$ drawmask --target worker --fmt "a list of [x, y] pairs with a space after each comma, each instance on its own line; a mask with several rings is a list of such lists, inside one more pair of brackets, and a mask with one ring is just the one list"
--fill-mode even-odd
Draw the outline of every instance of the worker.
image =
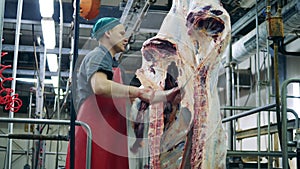
[[[159, 102], [172, 100], [181, 97], [180, 88], [176, 88], [165, 91], [156, 91], [150, 88], [140, 88], [133, 86], [123, 85], [120, 70], [113, 68], [116, 53], [124, 52], [129, 39], [125, 38], [125, 28], [117, 18], [105, 17], [98, 20], [92, 28], [92, 37], [99, 42], [98, 46], [84, 57], [77, 73], [77, 85], [73, 100], [75, 108], [77, 111], [77, 120], [82, 121], [88, 124], [92, 130], [92, 152], [91, 159], [87, 160], [91, 165], [91, 169], [124, 169], [128, 168], [128, 149], [127, 140], [126, 117], [126, 105], [127, 101], [137, 98], [145, 102], [152, 104]], [[81, 169], [86, 168], [86, 149], [87, 137], [86, 131], [83, 127], [76, 126], [75, 131], [75, 169]], [[70, 156], [68, 148], [66, 163], [66, 168], [70, 167], [69, 160]]]

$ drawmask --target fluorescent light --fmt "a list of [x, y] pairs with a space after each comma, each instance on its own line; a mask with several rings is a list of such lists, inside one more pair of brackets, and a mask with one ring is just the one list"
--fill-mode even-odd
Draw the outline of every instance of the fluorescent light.
[[58, 68], [58, 66], [57, 55], [55, 54], [47, 54], [46, 59], [47, 59], [48, 67], [50, 72], [57, 72]]
[[[31, 83], [37, 83], [37, 79], [29, 78], [16, 78], [17, 81], [19, 81]], [[50, 79], [45, 79], [44, 82], [44, 84], [53, 84], [53, 81]]]
[[41, 21], [43, 36], [45, 48], [50, 49], [54, 49], [56, 44], [55, 31], [55, 24], [53, 19], [44, 19], [44, 17]]
[[[51, 79], [55, 94], [57, 95], [58, 93], [58, 83], [59, 81], [58, 76], [51, 76]], [[60, 89], [60, 99], [63, 99], [63, 96], [62, 95], [64, 94], [62, 89]]]
[[54, 1], [52, 0], [39, 0], [40, 12], [42, 17], [50, 17], [50, 19], [53, 15], [54, 11]]
[[52, 86], [53, 84], [55, 94], [59, 93], [58, 92], [58, 88], [57, 90], [58, 86], [58, 76], [51, 76]]

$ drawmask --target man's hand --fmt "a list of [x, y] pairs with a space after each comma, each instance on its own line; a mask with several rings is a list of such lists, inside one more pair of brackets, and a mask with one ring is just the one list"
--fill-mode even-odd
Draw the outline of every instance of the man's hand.
[[181, 100], [185, 93], [183, 89], [178, 87], [175, 87], [175, 88], [168, 90], [162, 91], [154, 90], [150, 88], [140, 89], [140, 93], [139, 98], [144, 101], [148, 103], [153, 104], [161, 102], [171, 102], [176, 104], [180, 103]]
[[171, 102], [175, 104], [181, 103], [180, 102], [182, 99], [185, 93], [184, 89], [182, 88], [177, 87], [172, 89], [171, 89], [167, 91], [166, 92], [166, 97], [168, 102]]
[[153, 89], [149, 88], [141, 88], [143, 89], [139, 89], [138, 95], [138, 99], [139, 98], [143, 101], [148, 102], [146, 103], [151, 103], [154, 97], [155, 93], [155, 91]]

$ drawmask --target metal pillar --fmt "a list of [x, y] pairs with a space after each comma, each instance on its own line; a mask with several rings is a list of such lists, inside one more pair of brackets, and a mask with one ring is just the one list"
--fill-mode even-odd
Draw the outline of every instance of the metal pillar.
[[[18, 0], [17, 15], [17, 20], [15, 36], [14, 56], [13, 65], [13, 71], [12, 75], [13, 79], [11, 83], [11, 89], [14, 91], [10, 94], [13, 95], [15, 94], [16, 80], [17, 67], [18, 55], [19, 42], [20, 36], [21, 20], [23, 5], [23, 0]], [[8, 139], [7, 148], [7, 159], [5, 163], [5, 168], [7, 169], [11, 169], [11, 164], [12, 156], [11, 158], [12, 152], [12, 140], [10, 139]], [[10, 123], [8, 125], [8, 132], [9, 134], [13, 133], [13, 125], [14, 124]], [[9, 114], [9, 118], [14, 118], [14, 112], [10, 111]], [[1, 40], [2, 42], [2, 39]]]
[[[258, 9], [258, 0], [256, 0], [256, 6], [255, 4], [256, 14], [255, 20], [256, 26], [256, 63], [256, 74], [257, 78], [256, 89], [256, 105], [257, 107], [261, 106], [261, 89], [260, 82], [261, 84], [260, 75], [260, 56], [259, 39], [259, 33], [258, 16], [259, 18]], [[261, 144], [260, 130], [261, 118], [261, 114], [262, 113], [258, 112], [257, 117], [257, 127], [258, 131], [257, 140], [257, 149], [258, 153], [260, 152]], [[261, 167], [260, 160], [260, 156], [258, 156], [257, 159], [258, 169], [262, 168]]]
[[[232, 43], [230, 42], [229, 48], [229, 52], [226, 58], [226, 63], [225, 67], [226, 71], [226, 106], [232, 106], [232, 100], [233, 102], [232, 95], [232, 87], [233, 89], [232, 82], [232, 71], [231, 67], [232, 57]], [[231, 121], [230, 123], [226, 125], [227, 132], [228, 136], [228, 144], [229, 150], [233, 150], [233, 122]], [[231, 110], [227, 110], [226, 113], [226, 117], [229, 117], [233, 115], [233, 111]]]
[[[35, 113], [38, 118], [39, 116], [39, 119], [43, 119], [44, 109], [44, 82], [45, 78], [46, 60], [47, 50], [44, 46], [44, 53], [40, 53], [40, 57], [39, 74], [37, 78], [39, 80], [37, 80], [36, 99], [36, 111]], [[33, 167], [36, 168], [44, 168], [44, 155], [45, 142], [42, 140], [34, 140], [36, 147], [35, 145], [36, 150], [35, 151], [36, 153], [33, 159]], [[34, 131], [36, 134], [40, 134], [41, 130], [40, 132], [41, 127], [39, 126], [35, 126], [36, 130]], [[39, 162], [41, 158], [42, 163], [39, 163]]]
[[[0, 55], [2, 52], [2, 47], [3, 31], [4, 16], [5, 10], [5, 0], [2, 0], [0, 3], [0, 33], [1, 31], [0, 36]], [[0, 64], [1, 62], [1, 56], [0, 58]]]
[[[63, 37], [63, 25], [64, 21], [63, 12], [63, 4], [62, 0], [59, 0], [60, 8], [60, 23], [59, 40], [59, 48], [58, 63], [58, 67], [57, 71], [58, 75], [57, 94], [57, 100], [56, 104], [57, 108], [57, 118], [59, 121], [61, 117], [60, 100], [60, 87], [61, 69], [61, 59], [62, 55]], [[59, 148], [59, 141], [58, 139], [56, 146], [56, 150], [57, 154], [56, 155], [56, 159], [55, 168], [58, 168], [58, 164]], [[60, 135], [60, 127], [58, 124], [58, 133], [56, 134]]]
[[[75, 64], [78, 57], [78, 50], [79, 32], [79, 21], [80, 3], [79, 5], [80, 0], [75, 0], [74, 19], [74, 31], [73, 42], [74, 42], [72, 46], [73, 50], [73, 65], [72, 69], [76, 68], [75, 67]], [[75, 129], [75, 125], [76, 113], [74, 109], [74, 106], [71, 106], [70, 110], [71, 114], [70, 123], [70, 168], [73, 169], [75, 168]], [[75, 74], [74, 70], [69, 70], [71, 71]], [[92, 158], [90, 157], [89, 157], [90, 159]], [[74, 89], [74, 86], [73, 87]], [[90, 166], [90, 163], [89, 164]]]

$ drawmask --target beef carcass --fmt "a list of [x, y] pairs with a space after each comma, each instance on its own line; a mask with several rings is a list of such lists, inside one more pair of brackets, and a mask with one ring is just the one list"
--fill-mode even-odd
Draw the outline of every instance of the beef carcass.
[[153, 104], [149, 106], [149, 122], [148, 139], [150, 155], [150, 167], [155, 169], [162, 168], [168, 168], [172, 169], [179, 168], [208, 169], [225, 168], [226, 146], [225, 142], [226, 138], [222, 127], [220, 115], [218, 95], [216, 88], [220, 58], [230, 39], [230, 21], [229, 16], [218, 0], [209, 1], [199, 0], [192, 0], [188, 1], [180, 0], [173, 0], [172, 7], [163, 22], [159, 32], [156, 36], [144, 42], [142, 50], [143, 58], [142, 67], [136, 71], [136, 75], [144, 87], [149, 87], [159, 90], [166, 90], [178, 86], [183, 86], [185, 94], [180, 103], [174, 102], [170, 102]]

